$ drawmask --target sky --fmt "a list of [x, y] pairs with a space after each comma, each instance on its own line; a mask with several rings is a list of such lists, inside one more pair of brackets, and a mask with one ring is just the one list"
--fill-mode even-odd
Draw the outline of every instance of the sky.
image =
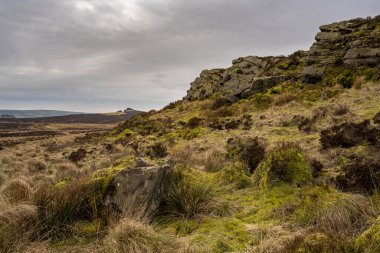
[[376, 16], [380, 14], [380, 0], [190, 0], [0, 0], [0, 109], [54, 109], [87, 112], [109, 112], [130, 107], [141, 110], [159, 109], [173, 101], [181, 99], [189, 88], [191, 83], [203, 69], [226, 67], [231, 65], [232, 60], [242, 56], [255, 55], [287, 55], [297, 50], [308, 50], [312, 43], [320, 25], [358, 17]]

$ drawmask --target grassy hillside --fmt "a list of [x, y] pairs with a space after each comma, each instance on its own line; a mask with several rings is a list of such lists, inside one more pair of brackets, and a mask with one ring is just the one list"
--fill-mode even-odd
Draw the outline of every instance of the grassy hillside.
[[[218, 96], [201, 101], [180, 101], [169, 105], [165, 109], [136, 116], [122, 124], [104, 136], [54, 149], [48, 145], [41, 146], [42, 150], [31, 159], [21, 146], [13, 161], [2, 155], [2, 166], [12, 167], [20, 160], [36, 160], [48, 153], [50, 157], [45, 164], [48, 168], [39, 169], [38, 165], [30, 163], [27, 171], [9, 174], [3, 186], [3, 210], [0, 215], [2, 234], [1, 243], [4, 248], [14, 240], [14, 233], [18, 234], [20, 225], [28, 227], [27, 241], [18, 242], [18, 246], [36, 247], [38, 252], [63, 252], [77, 249], [81, 252], [280, 252], [378, 252], [378, 217], [380, 210], [378, 189], [379, 171], [379, 141], [380, 83], [369, 81], [348, 90], [339, 85], [318, 85], [298, 84], [294, 86], [282, 85], [233, 104]], [[99, 209], [95, 212], [93, 204], [82, 199], [92, 195], [98, 209], [103, 201], [93, 184], [93, 171], [114, 171], [132, 164], [136, 156], [154, 163], [170, 158], [174, 167], [174, 179], [168, 185], [164, 200], [152, 213], [143, 208], [121, 219], [112, 220]], [[75, 146], [94, 150], [76, 164], [62, 166], [54, 163]], [[54, 209], [41, 209], [41, 193], [45, 202], [54, 204]], [[57, 198], [69, 201], [63, 206], [57, 202], [49, 202]], [[114, 149], [104, 149], [102, 143], [113, 143]], [[46, 190], [55, 187], [52, 195], [46, 199]], [[54, 220], [41, 220], [41, 214]], [[30, 216], [37, 220], [30, 226]], [[53, 186], [45, 185], [48, 179]], [[90, 210], [91, 216], [83, 215]], [[21, 175], [29, 178], [17, 179]]]
[[104, 134], [60, 137], [25, 143], [0, 150], [0, 252], [110, 252], [114, 253], [151, 252], [324, 252], [380, 252], [380, 69], [378, 63], [379, 16], [373, 19], [360, 19], [323, 26], [310, 52], [299, 52], [287, 57], [246, 57], [235, 60], [231, 68], [205, 71], [194, 82], [185, 99], [170, 104], [161, 110], [136, 115]]

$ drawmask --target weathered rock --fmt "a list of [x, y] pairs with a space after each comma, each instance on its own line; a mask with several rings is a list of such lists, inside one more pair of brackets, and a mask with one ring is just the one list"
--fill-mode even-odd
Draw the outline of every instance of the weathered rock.
[[168, 175], [173, 168], [168, 164], [161, 166], [150, 165], [140, 158], [135, 167], [123, 169], [114, 176], [109, 189], [110, 189], [105, 201], [105, 204], [123, 213], [127, 212], [132, 208], [138, 208], [145, 205], [148, 206], [159, 204], [161, 200], [163, 188], [163, 184], [167, 175]]
[[200, 77], [196, 78], [192, 84], [190, 89], [187, 93], [187, 95], [185, 98], [190, 100], [203, 99], [210, 97], [211, 95], [220, 90], [220, 83], [223, 77], [224, 69], [215, 69], [211, 70], [204, 70], [200, 75]]
[[318, 82], [322, 80], [325, 69], [325, 67], [323, 66], [308, 66], [303, 70], [302, 75], [305, 81], [309, 82], [310, 83], [314, 83]]
[[254, 93], [264, 92], [271, 88], [288, 80], [289, 80], [289, 77], [284, 75], [279, 75], [281, 76], [274, 76], [258, 78], [255, 79], [252, 84], [251, 89], [253, 92]]
[[227, 96], [229, 101], [234, 102], [241, 98], [245, 98], [259, 92], [263, 92], [285, 81], [292, 80], [296, 81], [303, 80], [308, 83], [316, 83], [324, 80], [325, 75], [329, 67], [340, 67], [344, 66], [348, 68], [360, 66], [380, 67], [380, 16], [376, 17], [363, 19], [361, 18], [325, 25], [320, 27], [321, 32], [315, 36], [316, 41], [311, 47], [309, 52], [299, 51], [287, 57], [283, 56], [271, 57], [261, 57], [255, 56], [241, 57], [232, 61], [232, 66], [226, 69], [205, 70], [201, 74], [192, 84], [185, 99], [192, 100], [196, 100], [208, 98], [217, 92]]
[[380, 16], [374, 18], [360, 19], [362, 18], [325, 25], [320, 27], [321, 32], [316, 35], [316, 41], [311, 47], [307, 61], [308, 66], [302, 71], [302, 76], [305, 81], [311, 83], [315, 83], [320, 81], [324, 78], [325, 70], [330, 66], [339, 66], [343, 65], [347, 67], [368, 66], [374, 67], [380, 65]]
[[295, 77], [299, 76], [299, 72], [306, 60], [307, 53], [303, 51], [299, 51], [289, 56], [265, 57], [251, 56], [243, 57], [233, 60], [232, 66], [224, 70], [219, 69], [213, 70], [204, 70], [201, 74], [191, 85], [190, 89], [187, 93], [186, 99], [193, 100], [208, 98], [216, 92], [220, 92], [225, 95], [228, 100], [235, 103], [239, 98], [248, 96], [258, 92], [264, 92], [268, 89], [280, 83]]

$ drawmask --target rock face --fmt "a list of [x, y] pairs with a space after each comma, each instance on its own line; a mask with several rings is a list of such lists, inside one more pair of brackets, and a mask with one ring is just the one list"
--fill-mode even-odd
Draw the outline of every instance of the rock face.
[[160, 203], [162, 189], [165, 177], [171, 172], [171, 165], [156, 166], [150, 165], [139, 159], [135, 167], [122, 170], [115, 175], [111, 183], [109, 193], [106, 197], [106, 205], [110, 206], [123, 213], [127, 212], [131, 208], [137, 208], [143, 205], [149, 206]]
[[268, 89], [285, 81], [299, 77], [299, 72], [306, 63], [306, 59], [307, 53], [303, 51], [299, 51], [287, 57], [283, 56], [273, 57], [263, 57], [251, 56], [239, 58], [233, 61], [233, 65], [226, 69], [222, 69], [204, 70], [198, 78], [191, 84], [191, 88], [187, 93], [186, 99], [191, 100], [205, 99], [218, 92], [226, 96], [232, 103], [242, 97], [246, 97], [253, 93], [264, 92]]
[[356, 19], [325, 25], [320, 27], [320, 32], [315, 36], [316, 41], [310, 49], [307, 59], [307, 66], [302, 73], [303, 78], [309, 83], [313, 83], [321, 81], [326, 67], [343, 65], [347, 67], [354, 67], [364, 65], [374, 67], [380, 64], [380, 15], [372, 19], [371, 18], [363, 19]]
[[321, 32], [315, 36], [316, 41], [312, 46], [308, 52], [303, 51], [299, 51], [289, 56], [267, 57], [263, 57], [251, 56], [238, 58], [232, 62], [232, 66], [226, 69], [222, 69], [204, 70], [198, 78], [192, 83], [185, 99], [190, 100], [196, 100], [208, 98], [217, 93], [224, 95], [227, 99], [233, 102], [259, 92], [263, 92], [279, 84], [289, 81], [304, 81], [310, 83], [316, 83], [322, 80], [329, 66], [335, 66], [354, 67], [363, 65], [373, 67], [379, 66], [380, 62], [380, 15], [374, 18], [356, 19], [325, 25], [320, 27]]

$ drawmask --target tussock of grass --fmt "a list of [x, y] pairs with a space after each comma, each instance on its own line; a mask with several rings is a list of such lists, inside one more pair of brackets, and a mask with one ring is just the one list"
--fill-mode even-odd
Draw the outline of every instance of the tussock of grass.
[[331, 196], [324, 203], [320, 203], [315, 220], [318, 228], [328, 234], [341, 237], [341, 238], [354, 236], [366, 226], [366, 222], [371, 216], [371, 214], [368, 200], [364, 196], [349, 194], [339, 194], [335, 196]]
[[263, 189], [267, 189], [268, 186], [272, 185], [276, 185], [282, 182], [287, 183], [304, 184], [310, 181], [312, 176], [312, 172], [311, 167], [305, 154], [299, 147], [293, 144], [289, 143], [281, 143], [272, 150], [259, 167], [258, 167], [253, 175], [253, 179], [255, 184]]
[[188, 173], [177, 169], [169, 178], [168, 182], [166, 184], [166, 188], [164, 193], [163, 202], [164, 203], [162, 208], [163, 212], [174, 217], [187, 218], [193, 218], [211, 212], [213, 196], [212, 195], [212, 189], [210, 183], [195, 177]]
[[158, 234], [154, 231], [153, 227], [147, 224], [129, 218], [125, 218], [120, 220], [116, 226], [110, 229], [108, 234], [103, 241], [104, 245], [104, 252], [115, 253], [134, 253], [157, 252], [162, 252], [163, 246], [163, 238]]
[[8, 201], [12, 203], [15, 203], [19, 202], [28, 201], [30, 200], [33, 193], [33, 191], [32, 187], [29, 182], [23, 179], [15, 179], [9, 181], [2, 187], [1, 192], [2, 196]]
[[26, 247], [29, 243], [29, 241], [36, 231], [36, 229], [38, 222], [38, 218], [37, 207], [32, 205], [26, 204], [21, 204], [11, 205], [4, 203], [0, 203], [0, 253], [7, 253], [16, 252]]
[[41, 237], [46, 238], [51, 238], [56, 239], [61, 238], [69, 234], [71, 230], [71, 225], [75, 222], [81, 220], [92, 220], [99, 216], [102, 208], [102, 197], [101, 192], [103, 184], [95, 180], [90, 182], [88, 179], [82, 179], [62, 186], [41, 186], [34, 195], [34, 202], [38, 208], [38, 214], [40, 218], [40, 227], [39, 232]]

